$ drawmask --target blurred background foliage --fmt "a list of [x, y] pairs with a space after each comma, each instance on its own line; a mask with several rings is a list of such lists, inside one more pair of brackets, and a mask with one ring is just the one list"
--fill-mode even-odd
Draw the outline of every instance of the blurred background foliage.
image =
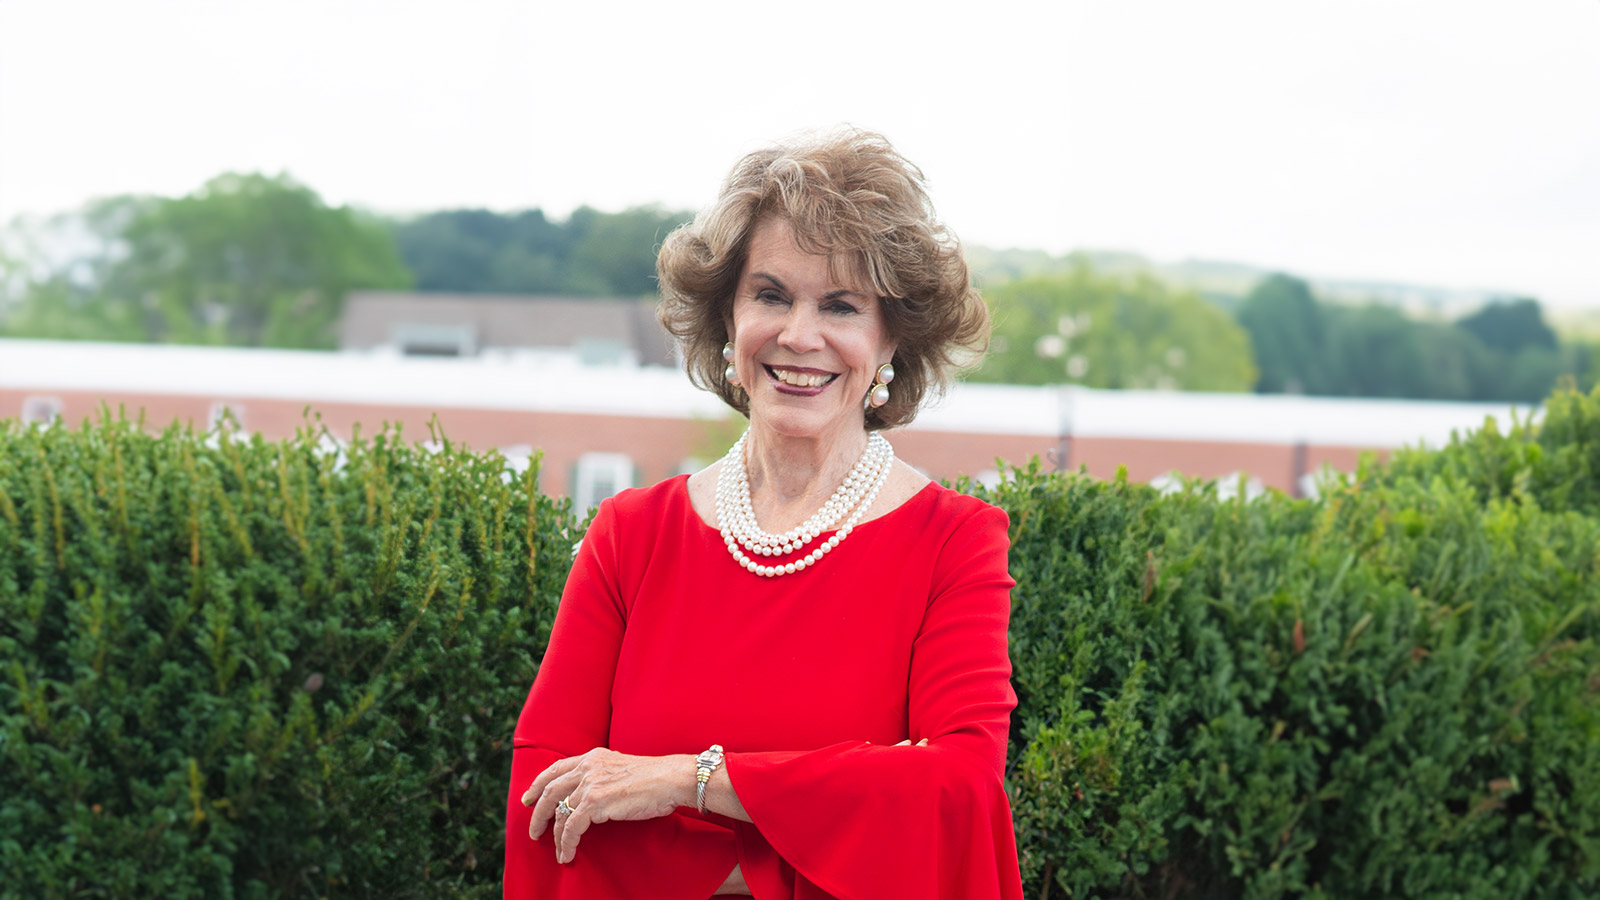
[[[333, 349], [344, 295], [354, 289], [411, 289], [438, 292], [646, 298], [655, 292], [654, 256], [664, 236], [691, 217], [691, 213], [645, 206], [608, 214], [585, 206], [558, 220], [541, 211], [441, 210], [408, 217], [383, 216], [329, 203], [290, 176], [229, 173], [182, 197], [120, 196], [46, 219], [20, 219], [0, 230], [0, 337]], [[969, 262], [995, 316], [994, 350], [973, 379], [1023, 384], [1071, 383], [1100, 388], [1197, 390], [1536, 403], [1565, 378], [1582, 390], [1596, 384], [1600, 331], [1593, 316], [1568, 315], [1557, 332], [1535, 298], [1487, 295], [1475, 305], [1396, 302], [1413, 289], [1397, 285], [1313, 282], [1236, 263], [1197, 261], [1157, 265], [1133, 253], [1089, 252], [1055, 255], [1042, 251], [969, 247]]]
[[979, 380], [1029, 384], [1072, 382], [1091, 387], [1233, 391], [1250, 390], [1256, 380], [1249, 336], [1225, 311], [1189, 290], [1175, 288], [1146, 273], [1118, 276], [1099, 273], [1082, 261], [1068, 274], [1002, 282], [984, 292], [994, 310], [994, 335], [990, 355], [975, 376]]

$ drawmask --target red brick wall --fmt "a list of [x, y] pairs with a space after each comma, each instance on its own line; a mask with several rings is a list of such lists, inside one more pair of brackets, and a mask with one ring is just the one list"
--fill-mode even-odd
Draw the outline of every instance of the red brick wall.
[[[572, 469], [583, 452], [621, 452], [633, 458], [639, 483], [650, 484], [675, 474], [707, 432], [707, 423], [690, 420], [455, 408], [437, 413], [446, 438], [478, 450], [526, 444], [544, 450], [541, 483], [545, 490], [569, 494]], [[1124, 464], [1131, 479], [1145, 482], [1174, 470], [1193, 476], [1215, 477], [1243, 470], [1272, 487], [1291, 492], [1294, 482], [1294, 447], [1274, 444], [1076, 437], [1068, 441], [1065, 467], [1075, 470], [1083, 464], [1094, 477], [1108, 479]], [[901, 430], [888, 434], [899, 456], [937, 479], [994, 470], [996, 457], [1021, 466], [1037, 454], [1046, 469], [1057, 468], [1055, 438], [1040, 436]], [[34, 392], [0, 389], [0, 417], [19, 416], [25, 397], [38, 394], [60, 398], [70, 427], [96, 414], [103, 400], [114, 411], [122, 404], [133, 418], [142, 406], [151, 429], [160, 429], [177, 419], [205, 427], [213, 400], [207, 397], [76, 392]], [[400, 423], [407, 440], [426, 441], [433, 409], [415, 406], [389, 406], [320, 402], [312, 406], [333, 435], [348, 440], [356, 423], [369, 436], [385, 421]], [[305, 402], [254, 398], [228, 398], [244, 409], [244, 428], [275, 440], [290, 436], [304, 424]], [[1353, 471], [1361, 448], [1339, 446], [1307, 446], [1304, 462], [1310, 471], [1326, 462], [1343, 471]]]

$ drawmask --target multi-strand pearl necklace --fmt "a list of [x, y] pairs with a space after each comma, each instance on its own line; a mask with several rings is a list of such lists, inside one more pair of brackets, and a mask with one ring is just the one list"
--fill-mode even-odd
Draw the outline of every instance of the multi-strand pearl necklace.
[[[734, 445], [723, 459], [718, 481], [716, 505], [719, 527], [728, 551], [737, 563], [753, 573], [769, 577], [795, 573], [813, 565], [847, 537], [876, 498], [893, 466], [894, 452], [888, 441], [876, 432], [869, 434], [866, 448], [843, 482], [821, 509], [799, 526], [777, 536], [759, 529], [752, 505], [745, 456], [747, 431]], [[762, 557], [781, 556], [797, 552], [822, 533], [843, 519], [845, 523], [818, 547], [799, 559], [770, 565], [756, 562], [746, 553]]]

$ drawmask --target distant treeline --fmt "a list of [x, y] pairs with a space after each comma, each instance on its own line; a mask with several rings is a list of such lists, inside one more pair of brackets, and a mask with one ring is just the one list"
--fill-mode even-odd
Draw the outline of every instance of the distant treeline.
[[581, 207], [563, 221], [552, 221], [540, 209], [504, 214], [483, 210], [452, 210], [431, 213], [391, 225], [401, 257], [413, 276], [417, 290], [486, 293], [565, 294], [575, 296], [648, 296], [655, 292], [655, 251], [668, 233], [693, 216], [646, 207], [612, 214]]
[[551, 220], [540, 210], [504, 214], [481, 210], [442, 211], [401, 220], [325, 204], [313, 190], [285, 176], [225, 173], [183, 198], [117, 196], [44, 222], [16, 223], [0, 239], [0, 334], [19, 337], [191, 343], [326, 349], [335, 347], [336, 326], [344, 295], [354, 288], [647, 297], [653, 293], [655, 247], [689, 215], [644, 208], [609, 214], [582, 207], [562, 221]]
[[[645, 206], [611, 214], [584, 207], [558, 221], [540, 211], [447, 210], [401, 219], [328, 205], [311, 189], [284, 175], [224, 174], [183, 197], [117, 196], [47, 220], [19, 220], [0, 234], [0, 336], [332, 349], [344, 295], [354, 289], [409, 289], [440, 292], [646, 297], [655, 292], [654, 259], [661, 240], [690, 214]], [[1243, 269], [1221, 291], [1213, 280], [1199, 293], [1180, 279], [1143, 269], [1135, 257], [1067, 257], [974, 248], [970, 257], [997, 321], [993, 349], [974, 379], [1039, 384], [1070, 382], [1094, 387], [1277, 392], [1360, 396], [1537, 401], [1565, 374], [1585, 387], [1595, 382], [1596, 349], [1580, 342], [1560, 344], [1532, 298], [1507, 298], [1454, 322], [1414, 320], [1389, 304], [1325, 303], [1304, 282], [1284, 274], [1258, 279]]]
[[1417, 321], [1386, 305], [1349, 306], [1319, 302], [1303, 280], [1275, 274], [1256, 286], [1237, 309], [1237, 320], [1249, 332], [1258, 370], [1257, 391], [1377, 397], [1398, 397], [1538, 403], [1563, 376], [1570, 376], [1586, 389], [1595, 382], [1597, 360], [1595, 345], [1576, 342], [1563, 347], [1544, 319], [1539, 303], [1530, 297], [1499, 300], [1452, 322]]
[[1219, 303], [1145, 273], [1110, 275], [1082, 262], [1070, 271], [998, 283], [984, 291], [995, 314], [995, 343], [975, 379], [1034, 384], [1073, 383], [1109, 389], [1168, 389], [1458, 400], [1539, 402], [1565, 375], [1585, 389], [1595, 383], [1600, 348], [1580, 340], [1562, 345], [1533, 298], [1505, 298], [1454, 321], [1418, 321], [1388, 303], [1348, 304], [1320, 300], [1305, 281], [1280, 273], [1260, 279], [1244, 296]]

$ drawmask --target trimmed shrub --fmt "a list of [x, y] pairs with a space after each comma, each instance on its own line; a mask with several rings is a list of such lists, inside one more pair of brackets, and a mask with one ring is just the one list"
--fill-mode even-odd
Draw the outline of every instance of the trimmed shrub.
[[1165, 897], [1589, 896], [1600, 883], [1600, 521], [1508, 499], [1481, 505], [1471, 485], [1406, 481], [1374, 490], [1353, 487], [1318, 504], [1276, 497], [1218, 502], [1205, 484], [1166, 498], [1148, 487], [1014, 472], [988, 497], [1013, 515], [1013, 654], [1020, 705], [1012, 756], [1011, 788], [1029, 895]]
[[1481, 500], [1512, 497], [1530, 498], [1546, 510], [1578, 512], [1600, 518], [1600, 384], [1587, 395], [1571, 390], [1558, 390], [1548, 398], [1537, 425], [1528, 418], [1512, 421], [1505, 433], [1492, 418], [1475, 432], [1454, 435], [1450, 443], [1439, 450], [1407, 449], [1396, 453], [1385, 467], [1371, 469], [1369, 478], [1389, 484], [1408, 479], [1425, 482], [1436, 477], [1471, 487]]
[[388, 430], [340, 449], [313, 424], [282, 444], [170, 429], [157, 437], [124, 419], [70, 431], [0, 423], [0, 793], [0, 892], [7, 896], [136, 896], [207, 897], [496, 895], [511, 726], [531, 681], [571, 558], [570, 512], [536, 491], [536, 469], [511, 480], [502, 459], [446, 448], [432, 456]]
[[[1014, 680], [1019, 696], [1008, 775], [1029, 897], [1591, 896], [1600, 889], [1600, 528], [1593, 454], [1600, 443], [1600, 395], [1553, 397], [1542, 427], [1468, 434], [1437, 453], [1404, 453], [1317, 501], [1219, 499], [1209, 483], [1164, 496], [1145, 486], [1015, 469], [983, 497], [1008, 509], [1012, 522]], [[170, 429], [158, 436], [110, 418], [75, 431], [0, 425], [0, 821], [0, 893], [9, 896], [491, 896], [498, 893], [510, 733], [544, 642], [580, 527], [569, 507], [538, 494], [535, 471], [513, 478], [502, 459], [449, 446], [432, 456], [388, 430], [339, 450], [314, 423], [282, 444]]]

